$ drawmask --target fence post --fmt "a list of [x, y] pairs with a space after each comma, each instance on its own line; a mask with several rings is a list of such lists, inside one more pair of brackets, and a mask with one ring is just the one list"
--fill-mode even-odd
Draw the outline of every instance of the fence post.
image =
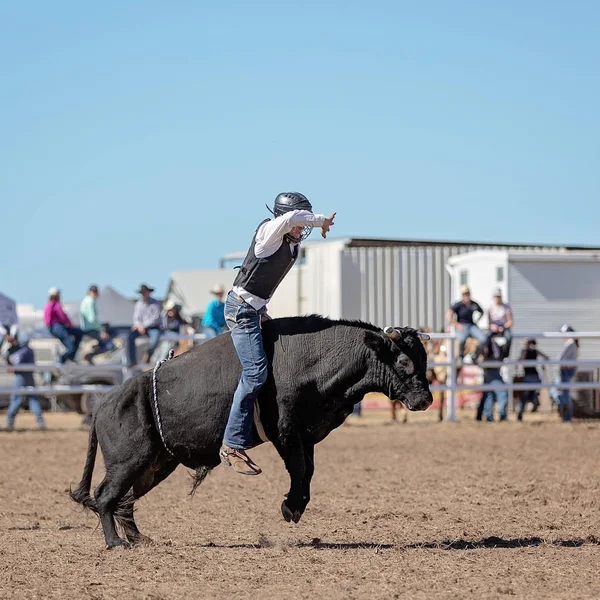
[[450, 336], [447, 340], [447, 355], [449, 364], [446, 383], [449, 389], [447, 391], [447, 405], [445, 421], [452, 422], [456, 422], [456, 393], [454, 389], [456, 383], [455, 378], [456, 372], [454, 338]]

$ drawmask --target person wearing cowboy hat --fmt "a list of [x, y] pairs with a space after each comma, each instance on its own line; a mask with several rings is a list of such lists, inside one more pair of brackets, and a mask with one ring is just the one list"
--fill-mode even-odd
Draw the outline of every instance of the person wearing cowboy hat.
[[181, 315], [182, 305], [169, 298], [165, 303], [163, 307], [164, 314], [163, 321], [163, 330], [175, 333], [181, 333], [181, 327], [190, 325], [190, 323]]
[[150, 296], [155, 289], [143, 283], [137, 291], [142, 297], [135, 303], [133, 317], [133, 325], [129, 333], [127, 343], [127, 364], [129, 368], [133, 367], [137, 362], [135, 340], [141, 336], [148, 336], [148, 348], [141, 362], [148, 362], [157, 347], [162, 329], [161, 308], [161, 303]]
[[203, 332], [207, 339], [212, 339], [225, 330], [226, 324], [224, 313], [224, 309], [225, 305], [223, 300], [225, 293], [225, 287], [221, 284], [214, 284], [209, 292], [215, 296], [208, 304], [202, 321]]

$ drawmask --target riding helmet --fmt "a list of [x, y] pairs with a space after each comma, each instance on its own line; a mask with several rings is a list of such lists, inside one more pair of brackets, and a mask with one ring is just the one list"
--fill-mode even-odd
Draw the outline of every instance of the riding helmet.
[[284, 192], [277, 195], [274, 203], [273, 212], [276, 217], [293, 210], [307, 210], [312, 212], [312, 206], [308, 199], [303, 194], [296, 192]]

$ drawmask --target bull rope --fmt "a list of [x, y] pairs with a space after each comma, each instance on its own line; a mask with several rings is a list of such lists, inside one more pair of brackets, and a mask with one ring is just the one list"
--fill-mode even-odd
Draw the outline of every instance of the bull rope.
[[156, 378], [159, 367], [164, 363], [171, 360], [174, 356], [174, 349], [170, 349], [166, 359], [159, 360], [156, 364], [153, 370], [153, 397], [158, 431], [163, 444], [168, 453], [172, 456], [175, 456], [167, 444], [164, 437], [158, 403], [157, 384]]

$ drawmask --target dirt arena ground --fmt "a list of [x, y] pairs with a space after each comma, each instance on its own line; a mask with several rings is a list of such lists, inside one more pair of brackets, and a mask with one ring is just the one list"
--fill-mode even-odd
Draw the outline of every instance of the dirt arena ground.
[[[285, 524], [278, 509], [289, 482], [283, 466], [270, 444], [252, 453], [265, 472], [259, 478], [243, 478], [219, 466], [190, 499], [190, 478], [182, 467], [138, 504], [137, 520], [141, 530], [154, 539], [155, 545], [107, 552], [95, 516], [81, 512], [67, 497], [68, 486], [81, 476], [88, 434], [79, 428], [79, 417], [73, 414], [49, 414], [47, 432], [35, 432], [29, 415], [20, 416], [18, 425], [26, 430], [0, 433], [0, 598], [274, 598], [550, 598], [599, 598], [600, 594], [600, 423], [588, 422], [562, 425], [552, 416], [527, 415], [528, 423], [475, 423], [471, 412], [460, 412], [460, 423], [436, 423], [434, 412], [410, 416], [408, 425], [384, 425], [385, 414], [366, 414], [359, 425], [341, 427], [317, 448], [312, 502], [299, 525]], [[101, 462], [95, 471], [95, 482], [103, 475]]]

